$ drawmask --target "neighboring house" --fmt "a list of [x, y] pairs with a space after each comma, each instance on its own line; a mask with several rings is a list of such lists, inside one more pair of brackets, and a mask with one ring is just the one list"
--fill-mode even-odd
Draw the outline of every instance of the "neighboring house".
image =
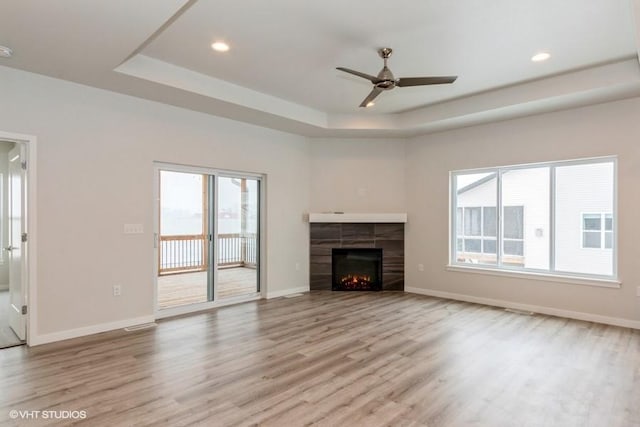
[[[563, 166], [555, 169], [556, 194], [555, 207], [555, 271], [579, 272], [597, 275], [611, 275], [613, 259], [613, 163], [601, 163], [597, 164]], [[548, 270], [550, 266], [550, 189], [551, 171], [549, 167], [536, 167], [503, 172], [501, 189], [503, 210], [503, 265], [531, 269]], [[495, 264], [497, 247], [497, 172], [462, 176], [458, 183], [456, 214], [456, 245], [458, 261], [482, 264]]]

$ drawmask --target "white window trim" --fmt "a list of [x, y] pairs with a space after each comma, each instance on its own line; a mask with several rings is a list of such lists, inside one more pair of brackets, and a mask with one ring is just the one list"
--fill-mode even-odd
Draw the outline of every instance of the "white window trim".
[[555, 274], [543, 272], [536, 272], [529, 270], [512, 270], [501, 268], [482, 265], [483, 266], [464, 264], [448, 264], [445, 269], [448, 271], [481, 274], [535, 280], [545, 281], [550, 282], [611, 288], [621, 288], [622, 281], [615, 279], [592, 277], [587, 277], [583, 275], [573, 275]]
[[[449, 191], [449, 262], [446, 269], [450, 271], [467, 271], [513, 277], [531, 278], [533, 279], [608, 287], [620, 287], [621, 283], [618, 278], [618, 252], [617, 248], [618, 224], [617, 207], [618, 203], [617, 156], [605, 156], [601, 157], [506, 166], [449, 171]], [[471, 265], [456, 261], [456, 251], [457, 238], [455, 228], [457, 203], [456, 179], [457, 175], [476, 173], [496, 173], [497, 187], [498, 224], [501, 225], [502, 205], [501, 195], [502, 177], [502, 172], [520, 169], [530, 169], [538, 167], [550, 167], [550, 233], [549, 270], [504, 267], [501, 262], [503, 256], [500, 243], [497, 244], [498, 256], [498, 265], [494, 267], [490, 265]], [[555, 269], [555, 247], [553, 243], [555, 239], [555, 171], [557, 167], [591, 164], [596, 163], [613, 163], [613, 209], [611, 213], [613, 221], [612, 272], [610, 276], [599, 275], [584, 273], [567, 273]], [[498, 226], [498, 243], [502, 240], [501, 226]]]

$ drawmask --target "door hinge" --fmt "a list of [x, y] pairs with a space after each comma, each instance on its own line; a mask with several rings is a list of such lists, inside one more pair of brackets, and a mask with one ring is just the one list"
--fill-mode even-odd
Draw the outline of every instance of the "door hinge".
[[23, 170], [27, 170], [27, 163], [28, 162], [24, 161], [22, 162], [21, 163], [21, 167]]
[[28, 238], [28, 237], [27, 233], [22, 233], [21, 237], [21, 241], [23, 242], [27, 242]]
[[21, 308], [21, 313], [22, 315], [26, 315], [28, 311], [26, 304], [25, 306], [24, 304]]

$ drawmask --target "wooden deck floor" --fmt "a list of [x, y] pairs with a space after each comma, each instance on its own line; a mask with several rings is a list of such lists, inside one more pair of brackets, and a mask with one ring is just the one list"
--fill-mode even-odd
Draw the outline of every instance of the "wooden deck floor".
[[[196, 272], [161, 276], [158, 279], [158, 305], [160, 309], [202, 302], [207, 302], [207, 272]], [[235, 268], [221, 269], [218, 272], [218, 295], [220, 299], [247, 294], [255, 293], [257, 288], [257, 273], [256, 269], [239, 267]]]
[[9, 420], [10, 410], [49, 410], [86, 411], [87, 418], [79, 424], [92, 427], [135, 426], [256, 426], [295, 427], [308, 425], [358, 427], [394, 426], [431, 427], [511, 427], [520, 426], [589, 427], [630, 427], [640, 425], [640, 331], [542, 315], [527, 316], [485, 306], [397, 292], [359, 293], [319, 291], [288, 299], [259, 300], [159, 322], [156, 328], [129, 333], [118, 331], [33, 348], [15, 347], [0, 351], [0, 425], [69, 425], [71, 421]]

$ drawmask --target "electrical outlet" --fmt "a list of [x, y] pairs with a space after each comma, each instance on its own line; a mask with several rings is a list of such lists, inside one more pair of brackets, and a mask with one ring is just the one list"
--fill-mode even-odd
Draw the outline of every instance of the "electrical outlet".
[[122, 288], [121, 290], [121, 285], [113, 285], [113, 296], [121, 296]]
[[296, 263], [295, 266], [296, 271], [300, 271], [301, 265], [300, 267], [300, 263]]
[[637, 289], [637, 296], [640, 297], [640, 286], [638, 286]]
[[424, 270], [424, 264], [418, 264], [417, 267], [418, 271], [423, 272]]

